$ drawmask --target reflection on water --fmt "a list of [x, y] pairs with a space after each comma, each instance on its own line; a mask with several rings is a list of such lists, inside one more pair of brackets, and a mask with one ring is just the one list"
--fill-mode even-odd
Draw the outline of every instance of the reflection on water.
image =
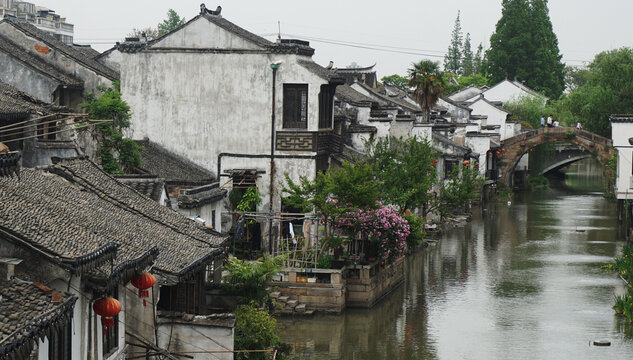
[[[611, 260], [619, 251], [619, 241], [613, 205], [601, 196], [549, 190], [538, 194], [528, 194], [518, 197], [513, 205], [493, 204], [474, 214], [473, 220], [467, 227], [449, 232], [435, 246], [408, 259], [407, 279], [403, 285], [371, 309], [351, 309], [340, 315], [319, 315], [309, 318], [280, 318], [279, 325], [283, 339], [294, 348], [293, 359], [578, 359], [630, 358], [633, 353], [633, 331], [630, 325], [613, 315], [612, 306], [613, 296], [624, 292], [623, 284], [612, 275], [601, 271], [600, 265]], [[607, 348], [589, 346], [590, 340], [610, 339], [612, 346]]]

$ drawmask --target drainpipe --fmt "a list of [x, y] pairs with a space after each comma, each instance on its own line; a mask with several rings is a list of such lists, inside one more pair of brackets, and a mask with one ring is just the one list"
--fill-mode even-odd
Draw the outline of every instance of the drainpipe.
[[272, 95], [271, 128], [270, 162], [269, 195], [269, 245], [270, 247], [269, 252], [274, 255], [275, 248], [273, 241], [273, 233], [272, 229], [273, 223], [273, 212], [274, 184], [275, 166], [274, 162], [275, 158], [274, 156], [275, 138], [275, 126], [276, 114], [275, 110], [276, 106], [276, 73], [280, 63], [274, 63], [270, 65], [273, 72], [272, 75]]

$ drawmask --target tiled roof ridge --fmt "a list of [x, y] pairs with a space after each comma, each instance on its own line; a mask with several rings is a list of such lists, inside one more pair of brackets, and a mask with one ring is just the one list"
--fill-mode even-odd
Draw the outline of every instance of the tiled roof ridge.
[[117, 286], [122, 282], [127, 283], [138, 270], [141, 269], [146, 268], [152, 264], [158, 255], [160, 251], [157, 246], [154, 246], [137, 258], [126, 261], [119, 264], [111, 271], [106, 281], [106, 285], [104, 289], [104, 294]]
[[36, 245], [25, 239], [19, 234], [0, 225], [0, 233], [4, 235], [7, 239], [12, 240], [31, 249], [44, 256], [54, 263], [60, 264], [58, 265], [69, 270], [76, 274], [91, 270], [115, 258], [118, 248], [118, 244], [114, 243], [108, 243], [101, 246], [97, 249], [90, 253], [73, 258], [64, 257], [53, 253], [49, 249]]
[[[143, 212], [134, 208], [123, 202], [107, 194], [94, 185], [87, 179], [78, 174], [70, 167], [63, 165], [63, 163], [69, 161], [84, 160], [88, 162], [104, 175], [132, 190], [141, 197], [142, 195], [132, 188], [118, 181], [112, 176], [101, 169], [98, 165], [88, 158], [81, 157], [63, 159], [55, 158], [54, 160], [55, 164], [46, 168], [51, 172], [61, 176], [71, 182], [76, 183], [89, 189], [100, 196], [104, 200], [109, 202], [120, 208], [145, 218], [151, 221], [162, 225], [172, 230], [177, 233], [190, 237], [207, 245], [214, 245], [195, 235], [183, 233], [180, 229], [169, 224], [149, 216]], [[213, 231], [217, 235], [221, 236], [220, 233]], [[206, 229], [202, 231], [211, 231]]]
[[14, 21], [15, 20], [4, 18], [0, 23], [5, 22], [11, 24], [16, 28], [30, 36], [34, 37], [54, 47], [59, 51], [63, 53], [103, 76], [113, 81], [120, 80], [120, 74], [116, 71], [102, 64], [97, 61], [86, 56], [82, 52], [67, 45], [45, 32], [30, 24]]
[[398, 99], [394, 99], [388, 96], [381, 94], [374, 89], [364, 83], [360, 82], [355, 82], [359, 85], [364, 88], [371, 93], [383, 100], [404, 108], [409, 111], [415, 112], [419, 112], [422, 110], [415, 107], [414, 105], [406, 103], [404, 100]]

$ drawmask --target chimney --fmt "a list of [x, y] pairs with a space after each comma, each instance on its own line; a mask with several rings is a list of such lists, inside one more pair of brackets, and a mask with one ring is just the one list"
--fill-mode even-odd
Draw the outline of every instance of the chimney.
[[15, 274], [15, 266], [20, 264], [22, 261], [22, 259], [12, 258], [0, 258], [0, 264], [6, 265], [7, 267], [6, 276], [6, 280], [10, 280]]

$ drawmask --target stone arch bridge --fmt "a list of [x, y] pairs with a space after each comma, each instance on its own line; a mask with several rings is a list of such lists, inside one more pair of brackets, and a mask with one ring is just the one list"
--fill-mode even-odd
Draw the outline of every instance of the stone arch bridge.
[[504, 150], [500, 156], [498, 164], [500, 172], [499, 184], [510, 188], [513, 186], [514, 170], [520, 158], [532, 148], [545, 143], [569, 143], [580, 146], [585, 149], [601, 163], [605, 176], [609, 175], [606, 165], [608, 161], [615, 153], [611, 140], [596, 134], [583, 130], [572, 128], [559, 127], [557, 128], [542, 128], [528, 131], [502, 141], [501, 146]]

